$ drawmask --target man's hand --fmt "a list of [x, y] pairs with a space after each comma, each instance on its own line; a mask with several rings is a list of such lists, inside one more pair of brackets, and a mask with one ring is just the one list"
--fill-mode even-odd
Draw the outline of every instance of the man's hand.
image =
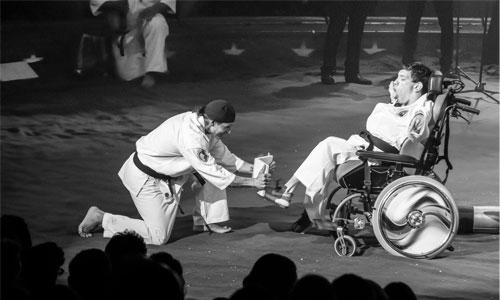
[[254, 180], [254, 186], [258, 189], [263, 189], [269, 186], [271, 181], [271, 176], [269, 173], [263, 174], [265, 173], [260, 173]]
[[276, 167], [276, 163], [277, 162], [273, 161], [269, 164], [269, 173], [271, 173], [271, 174], [275, 171]]
[[423, 133], [424, 123], [424, 116], [421, 114], [416, 114], [414, 118], [411, 121], [409, 127], [409, 136], [410, 140], [414, 141]]

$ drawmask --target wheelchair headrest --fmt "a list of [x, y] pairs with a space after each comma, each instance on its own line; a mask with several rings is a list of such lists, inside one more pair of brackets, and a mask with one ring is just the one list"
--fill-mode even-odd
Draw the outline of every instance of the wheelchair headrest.
[[441, 95], [443, 92], [443, 77], [441, 72], [439, 71], [434, 71], [430, 77], [429, 79], [428, 86], [428, 97], [427, 95], [428, 100], [432, 100], [433, 101], [435, 100], [437, 96]]

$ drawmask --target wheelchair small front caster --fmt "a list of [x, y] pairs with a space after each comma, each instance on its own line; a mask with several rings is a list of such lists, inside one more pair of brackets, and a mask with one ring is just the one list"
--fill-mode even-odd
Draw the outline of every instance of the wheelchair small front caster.
[[357, 248], [356, 242], [353, 237], [352, 237], [348, 235], [342, 235], [337, 238], [334, 243], [334, 247], [335, 251], [338, 256], [346, 256], [350, 257], [354, 255], [355, 255]]

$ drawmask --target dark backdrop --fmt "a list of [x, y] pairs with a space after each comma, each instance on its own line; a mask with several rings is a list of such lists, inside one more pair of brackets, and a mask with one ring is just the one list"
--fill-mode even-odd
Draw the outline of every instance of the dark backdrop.
[[[212, 1], [208, 0], [198, 0], [196, 1], [178, 1], [178, 12], [181, 17], [239, 16], [321, 16], [324, 1], [318, 0], [311, 0], [306, 3], [300, 0], [276, 1], [261, 0], [257, 1], [237, 0], [233, 1], [225, 0]], [[22, 19], [35, 20], [90, 18], [91, 15], [87, 1], [72, 0], [66, 1], [31, 1], [17, 0], [5, 1], [0, 1], [2, 20]], [[494, 12], [491, 8], [492, 4], [499, 0], [481, 1], [468, 1], [462, 0], [455, 2], [461, 6], [457, 11], [461, 17], [481, 17]], [[393, 1], [385, 0], [379, 2], [372, 15], [377, 16], [406, 16], [406, 1]], [[430, 0], [425, 11], [425, 16], [436, 16]]]

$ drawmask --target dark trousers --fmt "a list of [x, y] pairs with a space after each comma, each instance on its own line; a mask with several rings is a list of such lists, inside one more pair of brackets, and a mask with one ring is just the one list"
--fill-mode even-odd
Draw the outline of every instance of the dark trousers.
[[488, 5], [487, 7], [490, 12], [491, 17], [486, 37], [483, 46], [483, 64], [499, 64], [499, 2], [496, 2], [492, 5]]
[[346, 57], [344, 65], [346, 74], [352, 74], [359, 73], [359, 66], [361, 43], [365, 23], [369, 9], [373, 2], [355, 1], [331, 1], [326, 4], [325, 10], [329, 18], [329, 22], [325, 41], [324, 52], [324, 56], [322, 70], [334, 70], [336, 66], [336, 59], [338, 48], [346, 22], [348, 20], [348, 35]]
[[[441, 30], [440, 46], [441, 52], [440, 65], [442, 70], [451, 69], [453, 52], [453, 1], [435, 0], [433, 2]], [[403, 45], [404, 50], [402, 61], [405, 65], [414, 62], [414, 55], [417, 44], [417, 37], [421, 19], [426, 2], [427, 1], [409, 1], [404, 32]]]

